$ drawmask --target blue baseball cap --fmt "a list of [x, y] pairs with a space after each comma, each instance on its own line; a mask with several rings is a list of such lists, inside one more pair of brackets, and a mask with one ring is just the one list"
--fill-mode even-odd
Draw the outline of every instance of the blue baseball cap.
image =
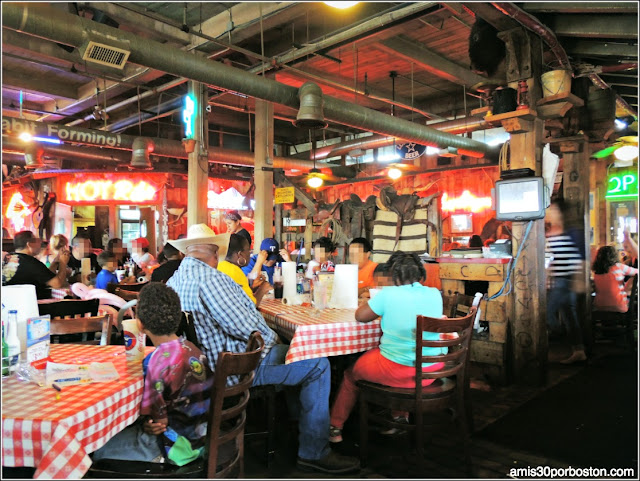
[[269, 254], [267, 260], [277, 259], [280, 257], [279, 252], [279, 245], [277, 241], [273, 238], [265, 238], [261, 243], [260, 250], [266, 250]]

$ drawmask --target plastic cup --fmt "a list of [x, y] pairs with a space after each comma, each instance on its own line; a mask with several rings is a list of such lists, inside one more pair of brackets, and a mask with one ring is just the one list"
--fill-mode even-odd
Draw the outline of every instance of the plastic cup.
[[126, 358], [127, 362], [142, 362], [145, 356], [145, 347], [146, 335], [138, 329], [138, 324], [136, 319], [128, 319], [122, 321], [122, 325], [125, 345]]
[[125, 276], [126, 270], [122, 269], [119, 269], [115, 271], [116, 276], [119, 283], [122, 282], [123, 277]]

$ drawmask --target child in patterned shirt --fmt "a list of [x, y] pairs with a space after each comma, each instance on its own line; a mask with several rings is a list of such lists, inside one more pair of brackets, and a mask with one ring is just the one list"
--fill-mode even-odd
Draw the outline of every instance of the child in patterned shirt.
[[139, 328], [150, 338], [156, 348], [145, 360], [145, 379], [141, 409], [141, 416], [136, 422], [119, 433], [93, 454], [93, 459], [118, 459], [159, 462], [167, 461], [182, 466], [202, 456], [205, 448], [208, 412], [213, 375], [203, 352], [189, 341], [176, 335], [181, 317], [181, 306], [179, 298], [174, 290], [162, 283], [152, 282], [140, 291], [138, 305]]

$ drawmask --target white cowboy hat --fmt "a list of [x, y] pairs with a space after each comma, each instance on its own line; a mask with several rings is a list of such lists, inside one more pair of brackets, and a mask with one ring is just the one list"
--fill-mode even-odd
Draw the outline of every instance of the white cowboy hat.
[[216, 235], [212, 229], [207, 225], [203, 223], [199, 224], [195, 224], [190, 226], [187, 233], [187, 237], [183, 239], [169, 240], [168, 242], [185, 254], [187, 247], [194, 245], [199, 245], [206, 244], [217, 245], [219, 249], [218, 254], [219, 258], [223, 259], [226, 255], [230, 238], [229, 233]]

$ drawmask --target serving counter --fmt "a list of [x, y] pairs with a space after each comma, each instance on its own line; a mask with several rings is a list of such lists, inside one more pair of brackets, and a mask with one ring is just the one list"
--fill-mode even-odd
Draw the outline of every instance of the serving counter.
[[[504, 384], [509, 382], [508, 375], [510, 359], [510, 326], [513, 316], [513, 298], [507, 285], [505, 289], [506, 294], [490, 301], [483, 300], [480, 305], [481, 313], [481, 321], [487, 321], [489, 326], [488, 335], [486, 332], [475, 334], [471, 343], [471, 361], [482, 366], [485, 375], [497, 383]], [[458, 292], [465, 293], [465, 281], [488, 281], [488, 297], [492, 296], [502, 289], [507, 276], [510, 258], [465, 258], [441, 257], [437, 259], [439, 264], [439, 274], [443, 295], [451, 296]]]

